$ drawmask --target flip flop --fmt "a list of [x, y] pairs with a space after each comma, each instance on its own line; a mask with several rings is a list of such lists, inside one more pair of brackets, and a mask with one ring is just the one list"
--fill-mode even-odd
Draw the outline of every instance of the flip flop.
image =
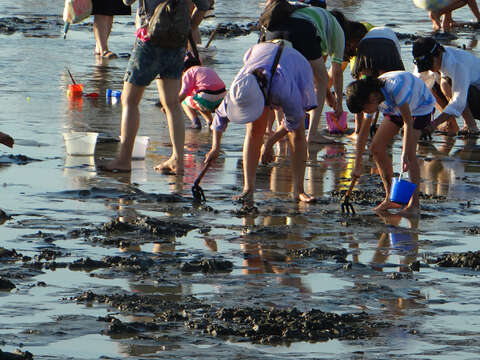
[[102, 55], [103, 58], [110, 59], [116, 58], [118, 57], [117, 54], [114, 53], [108, 50], [107, 50], [103, 52]]

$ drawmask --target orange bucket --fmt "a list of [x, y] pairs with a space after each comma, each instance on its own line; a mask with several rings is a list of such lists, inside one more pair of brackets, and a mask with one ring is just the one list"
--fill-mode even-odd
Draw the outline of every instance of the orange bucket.
[[83, 84], [70, 84], [68, 85], [67, 96], [70, 97], [75, 97], [82, 96], [83, 90]]

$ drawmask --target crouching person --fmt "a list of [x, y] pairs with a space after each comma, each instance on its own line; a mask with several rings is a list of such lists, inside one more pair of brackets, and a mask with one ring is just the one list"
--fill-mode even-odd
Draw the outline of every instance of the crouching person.
[[[347, 88], [347, 106], [352, 113], [373, 113], [378, 110], [384, 114], [384, 118], [372, 141], [370, 148], [380, 174], [385, 190], [385, 198], [374, 210], [379, 211], [384, 211], [395, 208], [400, 208], [401, 206], [390, 201], [389, 196], [391, 188], [393, 173], [392, 159], [387, 153], [387, 149], [403, 126], [402, 154], [401, 152], [402, 172], [408, 171], [411, 181], [418, 185], [420, 180], [420, 172], [416, 153], [417, 143], [423, 129], [431, 123], [435, 103], [435, 99], [430, 91], [421, 79], [408, 72], [402, 71], [394, 71], [385, 73], [377, 78], [370, 77], [352, 82]], [[363, 169], [362, 156], [369, 133], [371, 119], [367, 119], [362, 123], [356, 147], [355, 167], [352, 176], [356, 178], [360, 177]], [[419, 212], [418, 186], [410, 201], [399, 213], [405, 215], [414, 214]]]
[[280, 128], [287, 134], [291, 147], [291, 162], [294, 192], [293, 196], [298, 201], [310, 202], [315, 199], [304, 192], [305, 165], [307, 152], [304, 126], [305, 112], [317, 106], [316, 94], [314, 89], [313, 74], [308, 62], [299, 52], [290, 47], [270, 42], [256, 44], [244, 54], [244, 64], [235, 77], [226, 96], [216, 111], [213, 122], [212, 147], [206, 157], [205, 162], [215, 159], [219, 154], [222, 136], [227, 126], [228, 121], [240, 124], [246, 124], [246, 133], [243, 146], [243, 161], [244, 183], [243, 192], [234, 199], [248, 205], [253, 205], [256, 175], [262, 145], [268, 122], [274, 115], [274, 108], [281, 108], [285, 115]]

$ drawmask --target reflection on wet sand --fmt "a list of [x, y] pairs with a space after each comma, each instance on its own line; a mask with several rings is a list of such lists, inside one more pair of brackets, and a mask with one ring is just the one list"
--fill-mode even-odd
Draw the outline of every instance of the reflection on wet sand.
[[[279, 284], [297, 289], [302, 294], [311, 294], [311, 289], [302, 283], [301, 270], [296, 266], [294, 261], [288, 254], [289, 251], [306, 247], [301, 232], [288, 231], [288, 235], [277, 238], [262, 239], [261, 236], [254, 234], [249, 234], [249, 230], [253, 227], [275, 227], [301, 225], [308, 222], [303, 215], [298, 216], [267, 216], [261, 217], [247, 216], [243, 218], [243, 224], [246, 230], [247, 230], [242, 239], [240, 247], [243, 253], [243, 267], [242, 274], [247, 275], [270, 274], [277, 274]], [[255, 282], [250, 284], [256, 287], [255, 283], [260, 278], [256, 278]], [[247, 278], [247, 284], [251, 282]]]
[[[443, 196], [454, 199], [471, 200], [473, 195], [465, 190], [465, 180], [470, 172], [477, 173], [480, 167], [478, 164], [480, 160], [480, 148], [476, 143], [478, 137], [468, 137], [464, 139], [460, 139], [444, 136], [440, 145], [436, 146], [430, 143], [420, 145], [418, 152], [425, 158], [420, 158], [420, 162], [421, 176], [423, 180], [420, 186], [421, 191], [428, 195]], [[453, 150], [456, 146], [458, 142], [458, 150]]]

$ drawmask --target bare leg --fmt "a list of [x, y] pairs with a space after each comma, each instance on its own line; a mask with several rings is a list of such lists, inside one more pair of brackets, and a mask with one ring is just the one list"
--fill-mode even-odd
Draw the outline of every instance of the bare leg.
[[263, 140], [269, 118], [272, 110], [266, 107], [260, 117], [256, 121], [246, 124], [246, 133], [243, 148], [243, 160], [244, 182], [243, 192], [238, 196], [234, 197], [234, 200], [237, 200], [253, 206], [256, 176], [256, 172], [260, 156], [260, 150], [263, 143]]
[[183, 109], [184, 112], [187, 116], [191, 122], [191, 124], [190, 128], [197, 129], [201, 129], [201, 123], [199, 119], [198, 118], [198, 114], [196, 110], [187, 105], [183, 103], [181, 105]]
[[113, 16], [103, 15], [94, 15], [93, 30], [96, 42], [95, 53], [97, 55], [101, 55], [107, 57], [115, 57], [115, 54], [109, 52], [108, 44], [108, 40], [111, 32], [113, 21]]
[[213, 118], [212, 113], [205, 111], [199, 111], [202, 116], [205, 120], [207, 124], [207, 126], [209, 129], [213, 121]]
[[125, 81], [124, 83], [121, 100], [122, 102], [121, 138], [120, 149], [119, 153], [116, 158], [108, 163], [104, 167], [106, 171], [131, 171], [131, 160], [134, 142], [139, 127], [140, 119], [139, 104], [146, 87], [134, 85]]
[[293, 195], [294, 199], [305, 202], [313, 202], [315, 198], [305, 193], [304, 186], [305, 170], [306, 166], [307, 148], [304, 125], [302, 122], [299, 127], [294, 131], [287, 134], [291, 145], [291, 162], [293, 185]]
[[318, 59], [312, 60], [309, 61], [313, 71], [314, 75], [316, 90], [317, 97], [318, 107], [310, 111], [310, 124], [307, 137], [307, 143], [331, 143], [333, 141], [323, 136], [318, 133], [318, 129], [323, 108], [325, 101], [328, 82], [328, 75], [326, 67], [323, 58]]
[[397, 214], [404, 215], [412, 215], [418, 213], [420, 208], [419, 203], [419, 196], [420, 174], [420, 169], [419, 164], [416, 153], [417, 145], [419, 139], [421, 134], [421, 131], [413, 129], [413, 134], [415, 138], [414, 141], [415, 146], [411, 149], [407, 149], [408, 162], [409, 170], [409, 175], [410, 181], [418, 185], [410, 201], [405, 208]]
[[170, 159], [161, 164], [155, 166], [155, 169], [161, 171], [172, 172], [176, 174], [182, 174], [184, 170], [184, 154], [185, 132], [185, 126], [178, 97], [181, 85], [180, 79], [156, 79], [160, 100], [163, 106], [167, 118], [170, 137], [172, 144], [172, 154]]
[[385, 117], [376, 133], [371, 143], [370, 150], [376, 163], [381, 178], [385, 189], [385, 199], [374, 209], [377, 211], [384, 211], [393, 208], [397, 208], [401, 206], [390, 201], [389, 197], [393, 174], [393, 169], [392, 160], [387, 153], [387, 149], [395, 135], [399, 132], [399, 127]]

